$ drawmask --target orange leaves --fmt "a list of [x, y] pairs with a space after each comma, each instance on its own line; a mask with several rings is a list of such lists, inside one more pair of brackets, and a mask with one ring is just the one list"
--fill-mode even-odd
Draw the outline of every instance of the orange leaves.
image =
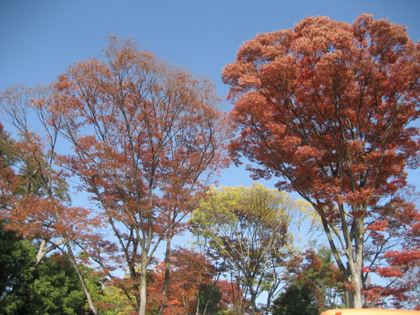
[[164, 305], [166, 306], [164, 314], [170, 314], [191, 312], [195, 309], [195, 305], [198, 293], [202, 288], [212, 281], [215, 271], [210, 262], [206, 259], [204, 255], [187, 248], [179, 248], [172, 251], [171, 258], [171, 266], [168, 290], [166, 297], [162, 297], [158, 298], [163, 286], [165, 268], [164, 263], [158, 264], [154, 269], [152, 277], [153, 281], [148, 284], [148, 290], [149, 294], [152, 298], [149, 302], [150, 306]]
[[389, 220], [387, 218], [383, 220], [378, 220], [372, 223], [367, 229], [367, 230], [372, 231], [385, 231], [387, 227], [388, 229], [389, 224]]
[[405, 274], [399, 268], [395, 267], [384, 267], [382, 268], [377, 268], [375, 271], [377, 274], [381, 276], [386, 278], [397, 277], [401, 277]]
[[[230, 161], [225, 152], [226, 141], [230, 132], [226, 125], [226, 117], [218, 108], [220, 101], [216, 95], [213, 84], [207, 80], [196, 78], [184, 69], [173, 67], [156, 58], [150, 53], [139, 50], [134, 42], [110, 37], [102, 59], [94, 58], [74, 64], [53, 88], [55, 90], [48, 108], [53, 115], [62, 117], [63, 123], [59, 129], [75, 150], [68, 155], [60, 157], [60, 161], [81, 181], [80, 188], [90, 193], [117, 239], [122, 254], [109, 253], [109, 258], [129, 266], [133, 270], [135, 264], [141, 259], [141, 278], [146, 277], [146, 269], [159, 243], [185, 229], [185, 216], [196, 207], [198, 201], [211, 177], [221, 168], [226, 167]], [[136, 296], [142, 310], [145, 306], [145, 285], [143, 280], [140, 284], [140, 293], [144, 297]], [[137, 278], [135, 272], [131, 272], [131, 278]]]
[[[231, 122], [238, 130], [238, 137], [231, 142], [230, 148], [237, 164], [242, 156], [255, 163], [256, 167], [250, 168], [255, 179], [273, 176], [279, 177], [278, 188], [296, 191], [313, 205], [329, 224], [342, 230], [340, 242], [347, 253], [361, 252], [366, 219], [375, 212], [376, 205], [382, 200], [392, 199], [395, 194], [406, 185], [405, 166], [418, 166], [419, 130], [407, 125], [419, 117], [420, 75], [420, 45], [410, 41], [404, 27], [384, 20], [374, 20], [371, 15], [363, 14], [351, 25], [332, 20], [327, 17], [306, 17], [291, 30], [262, 34], [247, 42], [239, 49], [236, 62], [226, 66], [222, 74], [224, 82], [230, 85], [231, 98], [235, 106], [230, 115]], [[354, 270], [361, 270], [363, 254], [359, 253], [347, 259], [358, 265]]]
[[[408, 97], [412, 97], [413, 90], [407, 86], [418, 85], [419, 72], [413, 67], [408, 66], [407, 59], [416, 65], [420, 59], [412, 50], [412, 46], [403, 27], [381, 20], [376, 21], [369, 15], [363, 14], [352, 25], [334, 21], [326, 17], [309, 17], [297, 24], [294, 29], [259, 35], [242, 46], [238, 52], [237, 61], [225, 67], [222, 75], [226, 83], [231, 84], [231, 93], [235, 94], [235, 107], [231, 114], [232, 123], [242, 131], [241, 142], [234, 140], [231, 147], [237, 155], [241, 154], [262, 165], [262, 173], [278, 173], [292, 179], [287, 188], [302, 186], [303, 176], [316, 173], [325, 183], [332, 177], [341, 178], [340, 192], [351, 204], [366, 203], [380, 196], [394, 192], [401, 187], [406, 161], [414, 157], [419, 145], [412, 139], [417, 136], [416, 132], [407, 132], [406, 125], [418, 115]], [[400, 52], [400, 57], [388, 57], [392, 49]], [[339, 200], [338, 196], [325, 195], [325, 200]], [[304, 188], [301, 193], [308, 197], [313, 193]], [[378, 54], [385, 58], [375, 62]], [[248, 141], [242, 140], [245, 136], [253, 139]], [[314, 172], [313, 167], [320, 171]]]

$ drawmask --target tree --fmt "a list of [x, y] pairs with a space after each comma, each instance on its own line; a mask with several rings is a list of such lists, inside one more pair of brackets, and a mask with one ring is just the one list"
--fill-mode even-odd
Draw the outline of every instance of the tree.
[[419, 130], [410, 125], [419, 115], [420, 44], [415, 45], [408, 37], [405, 27], [391, 23], [384, 19], [376, 20], [369, 14], [361, 14], [352, 25], [320, 16], [305, 18], [292, 29], [263, 34], [245, 43], [239, 50], [235, 62], [226, 66], [222, 74], [224, 82], [230, 85], [229, 98], [236, 104], [230, 115], [232, 124], [238, 129], [238, 135], [231, 143], [231, 151], [239, 164], [241, 155], [256, 163], [248, 168], [255, 178], [279, 177], [278, 188], [297, 192], [314, 207], [320, 217], [334, 257], [348, 286], [347, 290], [349, 307], [361, 308], [362, 273], [366, 228], [375, 211], [381, 212], [377, 205], [392, 200], [397, 192], [406, 185], [406, 166], [414, 168], [418, 166]]
[[274, 300], [272, 314], [275, 315], [316, 315], [320, 314], [320, 309], [313, 291], [309, 287], [305, 285], [300, 285], [295, 283], [291, 285], [286, 288], [285, 292], [282, 293]]
[[339, 270], [332, 261], [332, 252], [326, 247], [322, 246], [316, 251], [313, 249], [309, 249], [300, 256], [296, 258], [295, 268], [290, 268], [290, 287], [293, 286], [299, 290], [303, 288], [308, 289], [315, 300], [317, 310], [322, 310], [342, 308], [344, 300], [344, 291], [343, 279]]
[[201, 287], [199, 293], [197, 297], [196, 303], [198, 304], [198, 312], [195, 314], [212, 315], [217, 315], [222, 308], [221, 304], [222, 292], [220, 291], [220, 287], [216, 285], [216, 283], [209, 282], [209, 283]]
[[253, 314], [257, 313], [256, 299], [262, 292], [267, 291], [267, 308], [271, 303], [271, 298], [278, 289], [290, 259], [299, 253], [300, 249], [297, 240], [299, 234], [295, 233], [295, 239], [293, 239], [293, 232], [298, 231], [305, 218], [311, 214], [308, 204], [294, 200], [284, 193], [268, 189], [260, 184], [254, 183], [249, 189], [242, 186], [232, 187], [213, 188], [201, 202], [199, 208], [192, 213], [190, 221], [193, 227], [192, 233], [199, 237], [208, 239], [208, 253], [226, 262], [227, 270], [236, 273], [235, 281], [240, 285], [245, 295], [249, 295]]
[[[130, 276], [125, 282], [131, 281], [131, 286], [136, 292], [134, 305], [140, 315], [145, 315], [147, 302], [146, 285], [148, 265], [159, 244], [166, 240], [170, 245], [171, 238], [183, 228], [183, 221], [187, 214], [194, 209], [212, 175], [229, 162], [224, 153], [224, 142], [229, 133], [224, 126], [224, 116], [217, 108], [219, 101], [210, 82], [194, 77], [185, 70], [171, 66], [155, 58], [153, 54], [138, 49], [133, 41], [110, 38], [102, 59], [94, 58], [70, 66], [65, 74], [60, 75], [53, 87], [53, 96], [39, 103], [50, 111], [50, 123], [60, 122], [55, 126], [73, 147], [73, 152], [61, 158], [61, 162], [79, 178], [83, 189], [91, 194], [117, 241], [113, 252], [100, 253], [100, 247], [92, 243], [89, 251], [107, 271], [112, 271], [112, 264], [127, 266]], [[140, 267], [140, 276], [136, 271], [136, 266]]]
[[239, 315], [243, 314], [245, 315], [252, 314], [252, 310], [250, 305], [250, 301], [244, 295], [244, 291], [240, 288], [239, 284], [232, 280], [232, 276], [229, 280], [218, 280], [217, 286], [222, 294], [220, 306], [224, 310], [229, 311], [224, 313], [235, 315]]
[[24, 241], [16, 235], [16, 232], [10, 230], [6, 231], [4, 229], [4, 222], [0, 220], [0, 246], [2, 253], [0, 257], [0, 312], [7, 314], [11, 314], [24, 307], [27, 293], [22, 289], [26, 284], [32, 280], [31, 272], [33, 268], [33, 252], [31, 252], [32, 247], [29, 241]]
[[86, 302], [87, 302], [76, 273], [66, 258], [58, 254], [48, 257], [44, 257], [41, 263], [36, 268], [35, 266], [37, 247], [27, 240], [24, 239], [15, 232], [10, 230], [4, 230], [3, 226], [3, 222], [0, 222], [0, 247], [2, 250], [0, 257], [0, 314], [61, 314], [66, 315], [79, 314], [84, 311]]
[[[10, 138], [10, 135], [5, 131], [3, 126], [0, 121], [0, 214], [4, 213], [9, 208], [12, 203], [14, 193], [16, 188], [18, 184], [18, 179], [13, 168], [15, 162], [15, 158], [13, 156], [10, 151], [10, 146], [14, 144], [14, 140]], [[0, 215], [0, 219], [2, 218]]]
[[[5, 219], [5, 228], [14, 230], [27, 239], [38, 242], [38, 251], [36, 256], [35, 267], [41, 262], [44, 256], [53, 251], [59, 249], [66, 253], [79, 278], [93, 313], [98, 314], [81, 272], [72, 247], [77, 241], [90, 239], [94, 237], [90, 230], [98, 224], [90, 211], [83, 207], [72, 207], [66, 180], [63, 175], [63, 167], [56, 161], [59, 136], [58, 130], [49, 124], [50, 115], [41, 100], [49, 97], [50, 89], [46, 87], [31, 88], [20, 85], [14, 85], [3, 92], [0, 96], [0, 106], [3, 117], [10, 125], [14, 127], [19, 137], [17, 141], [3, 141], [2, 145], [15, 162], [7, 168], [12, 172], [15, 179], [7, 181], [7, 202], [0, 212], [0, 219]], [[29, 119], [32, 115], [32, 122], [38, 118], [38, 126], [30, 126]], [[54, 121], [56, 125], [60, 124], [60, 117]], [[41, 129], [39, 133], [33, 131]]]
[[162, 309], [162, 314], [189, 313], [196, 313], [197, 307], [197, 303], [200, 303], [200, 292], [213, 278], [215, 271], [209, 260], [203, 255], [185, 247], [179, 247], [171, 251], [168, 287], [164, 295], [161, 288], [164, 286], [166, 275], [166, 262], [161, 262], [149, 271], [150, 275], [150, 280], [148, 284], [149, 304]]

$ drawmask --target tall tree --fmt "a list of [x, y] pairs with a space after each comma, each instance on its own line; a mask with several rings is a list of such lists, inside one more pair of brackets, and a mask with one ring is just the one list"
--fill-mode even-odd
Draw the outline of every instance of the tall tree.
[[[297, 233], [305, 218], [311, 216], [310, 207], [307, 203], [296, 201], [286, 194], [266, 188], [260, 184], [254, 183], [249, 189], [242, 186], [232, 187], [213, 188], [201, 202], [199, 208], [193, 212], [190, 220], [193, 226], [192, 233], [200, 237], [205, 237], [209, 239], [208, 248], [209, 253], [226, 261], [227, 269], [235, 273], [236, 277], [235, 281], [240, 284], [244, 294], [250, 296], [252, 314], [258, 313], [256, 301], [262, 292], [267, 292], [267, 300], [265, 313], [267, 313], [273, 296], [277, 291], [287, 270], [288, 263], [292, 258], [300, 253], [298, 236], [303, 237]], [[311, 231], [311, 226], [304, 227]]]
[[[187, 214], [194, 209], [212, 174], [229, 162], [224, 155], [224, 142], [228, 134], [224, 127], [224, 116], [217, 108], [219, 103], [212, 84], [204, 79], [198, 79], [183, 69], [171, 66], [155, 58], [153, 54], [138, 49], [133, 41], [110, 38], [108, 46], [103, 52], [102, 59], [94, 58], [71, 65], [67, 72], [59, 77], [54, 87], [54, 96], [45, 102], [52, 114], [51, 123], [62, 119], [58, 128], [62, 134], [73, 146], [74, 152], [63, 157], [62, 162], [82, 181], [82, 188], [89, 192], [96, 203], [117, 240], [118, 252], [109, 252], [105, 255], [120, 265], [124, 263], [129, 270], [132, 287], [137, 290], [135, 306], [140, 315], [145, 315], [147, 302], [146, 285], [147, 267], [159, 244], [165, 240], [169, 241], [179, 231]], [[136, 270], [136, 266], [140, 267], [140, 276]], [[97, 262], [103, 258], [98, 256]]]
[[362, 274], [366, 228], [376, 205], [392, 199], [398, 190], [406, 185], [406, 166], [418, 167], [419, 130], [408, 125], [419, 117], [420, 69], [420, 44], [415, 45], [409, 38], [404, 26], [393, 24], [384, 19], [376, 20], [370, 14], [361, 14], [352, 25], [320, 16], [305, 18], [292, 29], [263, 34], [245, 43], [239, 50], [235, 62], [226, 66], [222, 74], [224, 82], [231, 86], [228, 97], [236, 104], [231, 113], [232, 124], [238, 128], [238, 137], [231, 142], [231, 149], [238, 164], [242, 155], [258, 165], [248, 167], [256, 178], [275, 176], [281, 178], [277, 185], [279, 189], [296, 191], [315, 208], [320, 217], [333, 254], [346, 282], [349, 307], [361, 307]]

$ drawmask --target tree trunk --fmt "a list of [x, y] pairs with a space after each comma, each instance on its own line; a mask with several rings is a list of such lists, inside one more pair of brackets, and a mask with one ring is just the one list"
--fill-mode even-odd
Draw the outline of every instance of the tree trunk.
[[92, 297], [83, 277], [82, 273], [79, 268], [76, 261], [75, 261], [73, 252], [72, 251], [70, 244], [66, 241], [66, 246], [68, 251], [68, 255], [67, 255], [79, 278], [81, 284], [87, 299], [90, 310], [96, 315], [100, 315], [94, 304], [93, 301]]
[[350, 308], [362, 308], [361, 293], [361, 286], [360, 279], [355, 278], [358, 280], [353, 281], [355, 290], [354, 289], [353, 300], [353, 306]]
[[141, 262], [140, 284], [140, 292], [139, 296], [140, 296], [139, 310], [138, 314], [141, 315], [146, 315], [147, 295], [146, 289], [147, 281], [147, 258], [145, 253], [142, 253]]
[[[196, 300], [196, 315], [199, 315], [199, 311], [201, 298], [201, 291], [200, 287], [199, 287]], [[202, 279], [202, 274], [200, 273], [199, 283], [201, 283]], [[208, 300], [205, 308], [204, 313], [203, 315], [205, 315], [208, 303]]]
[[[172, 236], [168, 236], [167, 241], [167, 243], [165, 255], [165, 273], [163, 286], [162, 293], [163, 296], [166, 296], [167, 292], [168, 285], [169, 281], [170, 271], [170, 261], [169, 263], [171, 244]], [[164, 305], [160, 305], [159, 307], [158, 314], [161, 315], [163, 314], [163, 311], [165, 307]]]

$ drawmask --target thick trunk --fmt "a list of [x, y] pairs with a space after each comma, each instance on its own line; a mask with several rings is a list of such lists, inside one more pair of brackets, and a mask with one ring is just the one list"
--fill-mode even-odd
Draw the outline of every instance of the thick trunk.
[[[364, 228], [364, 220], [362, 216], [354, 225], [354, 248], [352, 245], [351, 251], [349, 248], [348, 252], [352, 254], [348, 259], [354, 259], [352, 262], [351, 260], [349, 266], [350, 268], [350, 272], [353, 285], [354, 292], [353, 297], [353, 308], [362, 308], [362, 270], [363, 262]], [[353, 254], [353, 250], [356, 252]]]
[[143, 253], [142, 258], [141, 266], [140, 281], [140, 295], [139, 293], [140, 299], [139, 310], [138, 314], [141, 315], [146, 315], [147, 295], [146, 289], [147, 281], [147, 257], [143, 257], [145, 256]]
[[[330, 228], [326, 220], [322, 217], [323, 226], [329, 242], [332, 253], [343, 276], [344, 281], [353, 285], [346, 292], [346, 300], [347, 308], [362, 308], [362, 301], [361, 292], [362, 280], [363, 252], [363, 241], [364, 237], [363, 218], [359, 219], [352, 232], [352, 237], [350, 236], [350, 232], [346, 226], [342, 228], [346, 246], [342, 243], [342, 247], [345, 251], [348, 262], [347, 263], [347, 267], [342, 263], [340, 252], [335, 245]], [[338, 234], [336, 234], [337, 238]]]
[[362, 308], [361, 289], [361, 287], [360, 280], [357, 279], [353, 281], [352, 282], [354, 286], [354, 290], [347, 290], [346, 293], [347, 304], [347, 308]]
[[[170, 253], [171, 243], [172, 237], [170, 236], [168, 236], [167, 241], [167, 243], [165, 255], [165, 273], [163, 287], [162, 292], [162, 296], [166, 296], [167, 292], [168, 285], [169, 281], [170, 271], [170, 261], [169, 263]], [[160, 305], [159, 307], [158, 314], [161, 315], [163, 314], [163, 311], [165, 307], [164, 305]]]
[[42, 240], [41, 244], [38, 251], [36, 258], [35, 267], [39, 265], [39, 264], [43, 258], [47, 254], [51, 251], [55, 249], [60, 245], [64, 243], [64, 238], [49, 247], [47, 246], [47, 242], [46, 240]]
[[355, 285], [354, 298], [353, 300], [354, 308], [362, 308], [361, 290], [361, 287], [360, 280], [354, 282]]

